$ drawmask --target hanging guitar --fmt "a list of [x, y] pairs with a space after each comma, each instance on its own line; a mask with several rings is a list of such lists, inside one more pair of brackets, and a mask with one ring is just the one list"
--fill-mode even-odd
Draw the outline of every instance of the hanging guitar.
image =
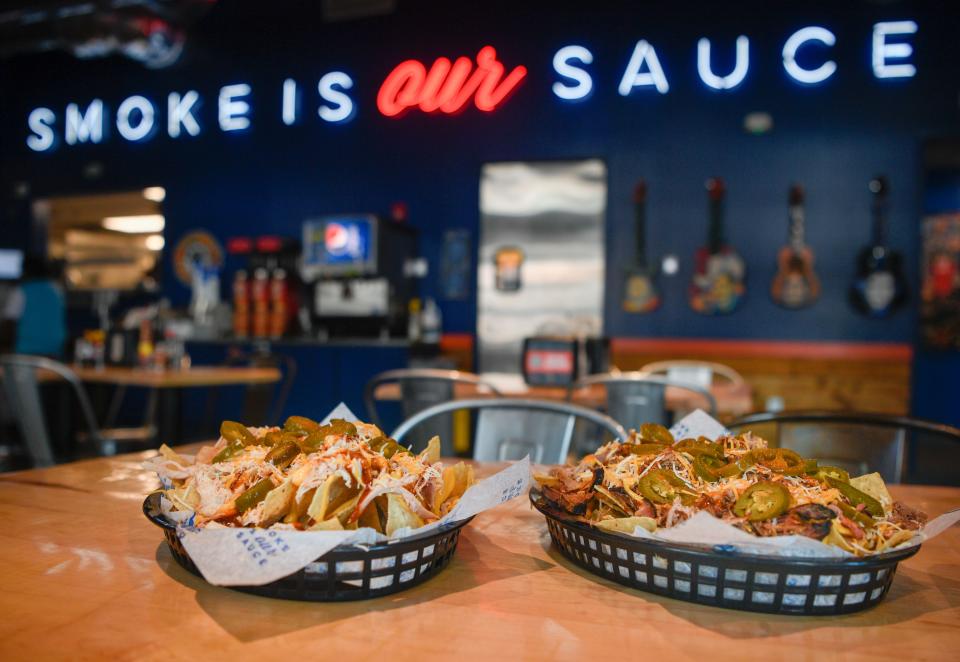
[[814, 255], [809, 246], [805, 244], [804, 192], [801, 186], [795, 184], [789, 191], [789, 208], [788, 245], [781, 248], [778, 257], [778, 270], [771, 286], [771, 295], [774, 301], [785, 308], [798, 309], [811, 305], [820, 295], [820, 282], [814, 271]]
[[857, 260], [857, 274], [850, 290], [850, 301], [855, 310], [868, 317], [880, 318], [888, 316], [905, 304], [908, 298], [906, 279], [903, 272], [903, 260], [900, 252], [890, 249], [887, 243], [887, 216], [889, 185], [885, 177], [880, 176], [870, 181], [869, 188], [873, 195], [872, 206], [873, 234], [872, 243], [861, 250]]
[[645, 230], [646, 220], [646, 182], [640, 178], [635, 187], [633, 196], [635, 219], [635, 241], [636, 249], [634, 266], [628, 269], [625, 280], [625, 294], [622, 306], [624, 311], [632, 313], [648, 313], [660, 306], [660, 296], [655, 282], [656, 270], [648, 264], [647, 258]]
[[723, 220], [723, 203], [725, 195], [725, 186], [720, 178], [711, 178], [706, 182], [709, 204], [709, 224], [707, 245], [697, 250], [695, 257], [695, 271], [688, 290], [689, 304], [694, 311], [708, 315], [727, 314], [733, 312], [745, 294], [745, 268], [743, 260], [734, 249], [725, 243]]

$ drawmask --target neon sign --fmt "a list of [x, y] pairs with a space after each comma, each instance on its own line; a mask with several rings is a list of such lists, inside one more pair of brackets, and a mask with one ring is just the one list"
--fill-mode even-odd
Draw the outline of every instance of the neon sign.
[[824, 46], [831, 47], [835, 45], [836, 41], [835, 35], [825, 28], [817, 26], [811, 26], [800, 29], [788, 38], [784, 45], [782, 53], [784, 67], [787, 73], [796, 81], [805, 84], [812, 85], [820, 83], [826, 80], [835, 73], [837, 66], [833, 60], [827, 60], [815, 69], [805, 69], [797, 63], [796, 56], [800, 48], [811, 42], [818, 42]]
[[406, 60], [395, 67], [388, 75], [379, 89], [376, 102], [378, 110], [387, 117], [399, 117], [408, 110], [416, 107], [426, 113], [454, 114], [462, 111], [472, 96], [476, 108], [485, 112], [491, 112], [514, 91], [527, 74], [526, 66], [517, 66], [504, 78], [505, 66], [496, 59], [496, 50], [491, 46], [485, 46], [477, 53], [475, 70], [472, 61], [466, 57], [460, 57], [454, 62], [442, 57], [434, 61], [429, 70], [418, 60]]
[[[36, 107], [27, 115], [26, 147], [39, 153], [55, 149], [62, 139], [67, 146], [102, 143], [110, 137], [113, 123], [120, 138], [129, 142], [146, 142], [162, 131], [165, 123], [167, 137], [178, 140], [200, 136], [207, 126], [216, 126], [223, 132], [249, 131], [255, 123], [254, 102], [259, 99], [250, 84], [235, 81], [218, 89], [213, 117], [206, 117], [202, 96], [197, 90], [169, 91], [165, 103], [135, 93], [119, 102], [111, 122], [110, 106], [101, 98], [67, 103], [61, 116], [50, 107]], [[376, 108], [385, 117], [398, 118], [415, 109], [428, 114], [456, 114], [472, 106], [487, 114], [501, 107], [526, 79], [529, 70], [521, 64], [508, 71], [493, 46], [480, 47], [475, 59], [463, 56], [452, 60], [441, 56], [428, 66], [413, 58], [401, 62], [388, 73], [376, 93]], [[780, 55], [787, 80], [802, 86], [818, 85], [833, 78], [839, 66], [829, 55], [839, 38], [825, 26], [811, 25], [796, 30], [785, 39]], [[913, 20], [875, 22], [869, 39], [871, 71], [875, 79], [908, 79], [917, 75], [911, 38], [919, 31]], [[549, 83], [552, 95], [565, 102], [583, 103], [596, 92], [593, 70], [595, 55], [583, 44], [562, 45], [552, 56], [553, 81]], [[668, 71], [652, 42], [641, 38], [633, 46], [616, 89], [621, 97], [630, 97], [653, 93], [666, 96], [671, 89]], [[711, 56], [716, 45], [706, 36], [696, 41], [695, 55], [698, 78], [709, 90], [732, 91], [744, 84], [750, 73], [752, 55], [750, 39], [742, 34], [733, 42], [734, 65], [719, 73], [715, 71]], [[318, 98], [315, 117], [328, 124], [347, 123], [357, 115], [354, 79], [342, 71], [330, 71], [318, 79], [315, 94]], [[297, 81], [287, 77], [279, 87], [279, 102], [274, 108], [285, 127], [300, 123], [304, 93]], [[718, 46], [729, 51], [730, 43]]]

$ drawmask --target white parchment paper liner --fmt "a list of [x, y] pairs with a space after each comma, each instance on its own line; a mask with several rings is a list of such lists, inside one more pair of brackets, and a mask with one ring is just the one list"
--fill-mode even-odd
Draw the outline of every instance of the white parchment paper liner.
[[[177, 534], [198, 569], [209, 583], [224, 586], [257, 586], [273, 582], [301, 569], [339, 545], [369, 545], [401, 540], [414, 535], [420, 535], [471, 517], [525, 493], [529, 487], [530, 473], [529, 457], [525, 457], [492, 476], [479, 481], [465, 492], [456, 505], [445, 517], [417, 529], [402, 528], [389, 538], [371, 528], [343, 531], [298, 531], [251, 528], [199, 529], [185, 525], [192, 518], [189, 513], [169, 512], [169, 501], [163, 509], [164, 515], [178, 523]], [[342, 402], [322, 422], [337, 418], [353, 421], [359, 420]]]
[[[856, 556], [839, 548], [804, 536], [784, 536], [762, 537], [755, 536], [726, 523], [707, 512], [700, 511], [689, 519], [673, 527], [659, 529], [652, 534], [641, 527], [636, 527], [632, 535], [636, 537], [677, 543], [719, 546], [735, 549], [739, 552], [783, 557], [842, 558]], [[712, 440], [729, 433], [724, 426], [702, 410], [696, 410], [678, 422], [670, 430], [676, 439], [704, 436]], [[960, 508], [946, 513], [930, 521], [914, 537], [889, 551], [903, 549], [917, 545], [938, 535], [960, 520]]]

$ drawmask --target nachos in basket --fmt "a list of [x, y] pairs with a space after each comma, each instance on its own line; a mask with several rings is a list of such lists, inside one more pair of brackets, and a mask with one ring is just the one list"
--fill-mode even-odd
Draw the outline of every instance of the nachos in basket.
[[282, 428], [270, 427], [252, 428], [230, 420], [222, 423], [218, 443], [202, 448], [191, 461], [164, 445], [154, 466], [168, 488], [163, 491], [174, 511], [191, 513], [194, 527], [251, 527], [308, 530], [335, 530], [371, 527], [388, 536], [403, 527], [418, 528], [447, 514], [474, 480], [473, 469], [462, 462], [446, 468], [439, 462], [440, 442], [435, 436], [418, 456], [383, 434], [375, 425], [335, 419], [324, 426], [306, 417], [291, 416]]
[[756, 536], [804, 535], [861, 556], [878, 553], [911, 539], [927, 520], [926, 515], [893, 500], [878, 473], [852, 478], [844, 469], [821, 465], [784, 448], [769, 448], [765, 440], [750, 433], [721, 437], [714, 442], [704, 437], [676, 441], [665, 427], [648, 423], [632, 433], [626, 443], [610, 442], [572, 466], [564, 466], [533, 478], [540, 484], [543, 497], [559, 510], [605, 529], [632, 533], [638, 525], [650, 531], [679, 524], [701, 510]]

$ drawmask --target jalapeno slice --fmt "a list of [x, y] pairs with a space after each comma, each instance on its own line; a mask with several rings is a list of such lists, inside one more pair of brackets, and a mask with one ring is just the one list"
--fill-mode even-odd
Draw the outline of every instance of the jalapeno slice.
[[875, 519], [865, 512], [858, 510], [852, 506], [838, 501], [837, 504], [845, 516], [861, 525], [871, 527], [875, 525]]
[[313, 420], [302, 416], [291, 416], [286, 419], [283, 428], [284, 431], [304, 435], [311, 433], [320, 429], [320, 424]]
[[762, 481], [751, 486], [744, 491], [735, 503], [733, 510], [738, 517], [745, 517], [751, 521], [761, 521], [774, 518], [782, 514], [788, 510], [790, 503], [790, 495], [788, 490], [781, 484], [768, 481]]
[[680, 497], [682, 503], [687, 504], [692, 503], [694, 496], [686, 487], [685, 483], [672, 472], [662, 469], [654, 469], [643, 476], [638, 483], [638, 488], [642, 495], [654, 503], [663, 504], [673, 503], [676, 497]]
[[265, 478], [260, 481], [237, 497], [235, 501], [235, 506], [238, 513], [241, 514], [253, 507], [265, 499], [267, 495], [274, 487], [273, 483], [270, 478]]
[[715, 472], [716, 469], [723, 465], [723, 462], [714, 456], [706, 454], [701, 454], [694, 457], [693, 466], [695, 474], [703, 480], [710, 482], [714, 482], [719, 479]]
[[704, 437], [696, 439], [688, 438], [677, 442], [673, 447], [675, 450], [693, 455], [707, 454], [721, 459], [723, 455], [723, 448], [718, 444], [711, 441]]
[[241, 441], [228, 441], [227, 445], [212, 458], [211, 463], [218, 463], [226, 461], [242, 453], [245, 447]]
[[275, 446], [283, 440], [283, 433], [279, 430], [270, 430], [260, 438], [260, 443], [266, 446]]
[[829, 476], [844, 482], [849, 482], [850, 477], [848, 472], [842, 468], [826, 465], [818, 467], [814, 474], [818, 478], [823, 481]]
[[674, 444], [674, 438], [667, 428], [661, 425], [652, 423], [646, 423], [641, 425], [638, 434], [641, 441], [655, 443], [670, 445]]
[[644, 443], [638, 444], [628, 443], [624, 443], [620, 446], [627, 454], [639, 456], [652, 455], [656, 455], [662, 452], [668, 447], [666, 444], [652, 443]]
[[836, 488], [841, 494], [847, 498], [854, 507], [863, 505], [865, 510], [871, 515], [875, 517], [883, 517], [884, 513], [882, 504], [875, 498], [865, 493], [846, 482], [838, 479], [832, 476], [827, 476], [826, 481], [830, 486]]
[[301, 451], [299, 446], [296, 442], [286, 439], [273, 447], [264, 457], [265, 461], [270, 462], [280, 469], [283, 469], [290, 465]]
[[368, 443], [371, 448], [388, 459], [398, 452], [410, 454], [410, 451], [391, 438], [380, 436], [369, 441]]
[[355, 425], [343, 419], [333, 419], [326, 425], [319, 427], [316, 433], [323, 438], [329, 435], [352, 436], [357, 436], [357, 430]]
[[789, 475], [798, 475], [804, 473], [806, 461], [796, 452], [788, 449], [780, 448], [755, 449], [748, 454], [751, 464], [758, 464], [780, 474]]
[[251, 431], [244, 424], [234, 421], [226, 420], [222, 422], [220, 429], [220, 436], [230, 442], [241, 442], [244, 446], [253, 444], [258, 441]]

